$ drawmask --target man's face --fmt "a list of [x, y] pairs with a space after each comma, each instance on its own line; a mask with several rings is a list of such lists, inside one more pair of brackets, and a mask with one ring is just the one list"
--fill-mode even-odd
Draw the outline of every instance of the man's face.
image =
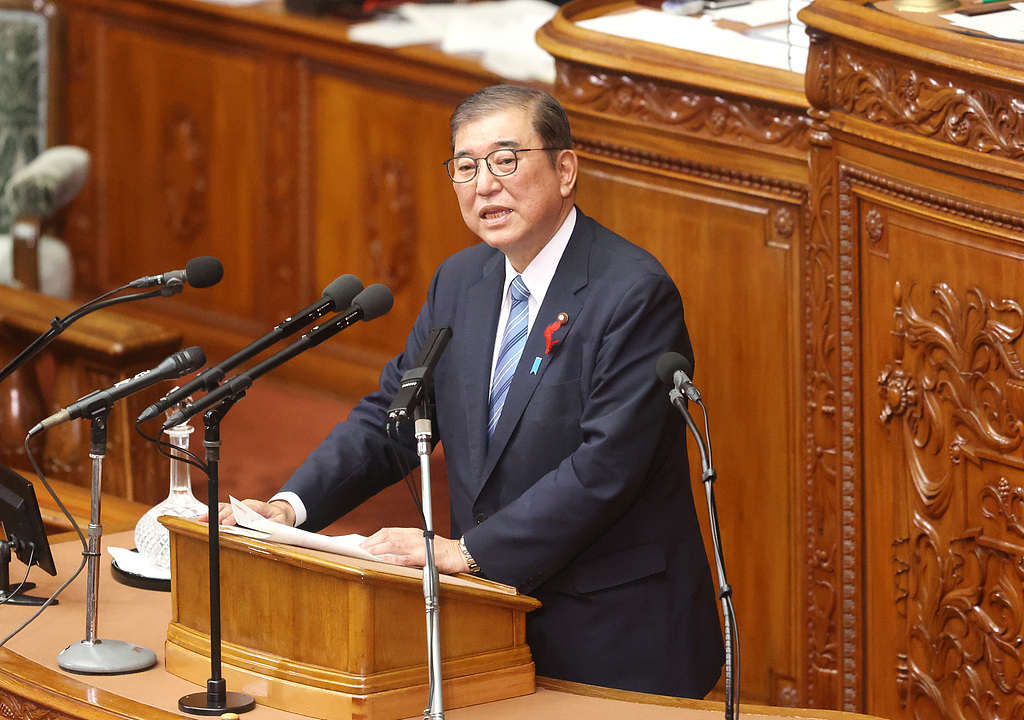
[[[517, 270], [522, 271], [549, 241], [572, 208], [577, 164], [575, 153], [570, 150], [562, 150], [554, 166], [547, 152], [520, 152], [517, 169], [512, 175], [495, 177], [481, 159], [476, 177], [467, 183], [453, 183], [465, 223], [484, 242], [505, 254]], [[482, 158], [498, 148], [539, 148], [544, 146], [533, 129], [526, 111], [513, 110], [499, 112], [464, 124], [455, 135], [455, 155]]]

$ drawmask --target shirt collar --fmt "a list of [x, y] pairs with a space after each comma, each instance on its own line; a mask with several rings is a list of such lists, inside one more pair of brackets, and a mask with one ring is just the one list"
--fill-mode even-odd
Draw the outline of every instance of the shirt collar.
[[524, 282], [530, 292], [530, 304], [534, 307], [538, 307], [542, 304], [547, 290], [574, 229], [577, 216], [575, 205], [557, 231], [522, 273], [518, 273], [506, 256], [505, 265], [504, 297], [508, 297], [509, 287], [517, 274], [521, 274]]

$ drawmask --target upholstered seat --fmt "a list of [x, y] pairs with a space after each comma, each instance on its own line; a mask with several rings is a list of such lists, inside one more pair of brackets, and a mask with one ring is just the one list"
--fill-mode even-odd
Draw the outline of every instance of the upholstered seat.
[[51, 21], [53, 8], [20, 7], [8, 0], [0, 1], [0, 162], [0, 283], [20, 286], [60, 297], [71, 297], [73, 281], [73, 265], [67, 246], [57, 237], [55, 213], [75, 197], [88, 176], [89, 156], [84, 149], [67, 146], [45, 149], [48, 141], [49, 83], [52, 56]]

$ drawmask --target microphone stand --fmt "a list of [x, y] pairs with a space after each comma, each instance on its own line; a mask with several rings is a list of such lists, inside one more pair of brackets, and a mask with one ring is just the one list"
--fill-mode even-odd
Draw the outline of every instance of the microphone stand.
[[193, 693], [180, 698], [178, 704], [181, 711], [197, 715], [212, 716], [230, 712], [239, 713], [255, 709], [255, 699], [247, 694], [227, 691], [226, 681], [221, 674], [221, 612], [219, 553], [219, 521], [217, 514], [219, 503], [219, 461], [221, 444], [220, 424], [226, 414], [235, 403], [245, 395], [244, 390], [236, 395], [228, 397], [204, 414], [205, 435], [203, 444], [206, 449], [206, 472], [208, 476], [208, 509], [210, 514], [208, 532], [211, 676], [208, 680], [206, 692]]
[[[166, 286], [160, 289], [123, 296], [104, 299], [103, 297], [93, 300], [72, 312], [63, 318], [52, 318], [51, 323], [51, 328], [42, 334], [0, 371], [0, 383], [28, 360], [40, 352], [72, 323], [92, 312], [121, 303], [171, 294], [182, 291], [180, 286], [168, 292], [170, 288]], [[128, 285], [113, 291], [115, 293], [128, 287]]]
[[[687, 408], [686, 396], [677, 388], [673, 388], [669, 393], [670, 402], [679, 410], [696, 441], [700, 456], [702, 468], [702, 481], [704, 485], [709, 513], [710, 526], [719, 586], [719, 596], [722, 605], [726, 662], [725, 714], [726, 720], [733, 720], [738, 716], [739, 694], [739, 641], [736, 625], [736, 619], [732, 599], [732, 589], [726, 580], [720, 530], [714, 496], [713, 485], [718, 476], [712, 465], [710, 447], [704, 440]], [[707, 423], [706, 409], [701, 399], [696, 399], [705, 414], [705, 427]]]
[[439, 576], [434, 553], [434, 543], [429, 456], [432, 431], [429, 415], [425, 408], [428, 404], [426, 398], [414, 410], [415, 430], [421, 473], [421, 495], [424, 525], [425, 561], [423, 572], [423, 581], [427, 626], [428, 672], [429, 700], [423, 716], [425, 720], [442, 720], [445, 716], [443, 708], [441, 666], [439, 602]]
[[85, 674], [118, 674], [142, 671], [156, 664], [157, 658], [153, 651], [133, 643], [116, 640], [97, 639], [97, 613], [100, 549], [102, 532], [101, 517], [101, 490], [102, 462], [106, 453], [107, 437], [107, 419], [111, 408], [105, 407], [92, 414], [90, 455], [92, 461], [91, 511], [86, 555], [87, 561], [86, 638], [66, 648], [58, 656], [58, 664], [63, 670]]

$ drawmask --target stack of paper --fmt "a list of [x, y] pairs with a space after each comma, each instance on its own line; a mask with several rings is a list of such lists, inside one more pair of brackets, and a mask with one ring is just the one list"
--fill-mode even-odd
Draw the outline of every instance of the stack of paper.
[[399, 6], [393, 15], [384, 19], [354, 25], [349, 31], [349, 38], [355, 41], [387, 47], [396, 47], [417, 44], [439, 44], [443, 52], [451, 54], [470, 53], [477, 55], [485, 68], [501, 76], [516, 80], [555, 81], [554, 59], [536, 44], [536, 31], [554, 16], [558, 7], [543, 0], [488, 0], [480, 2], [447, 4], [428, 4], [407, 3]]

